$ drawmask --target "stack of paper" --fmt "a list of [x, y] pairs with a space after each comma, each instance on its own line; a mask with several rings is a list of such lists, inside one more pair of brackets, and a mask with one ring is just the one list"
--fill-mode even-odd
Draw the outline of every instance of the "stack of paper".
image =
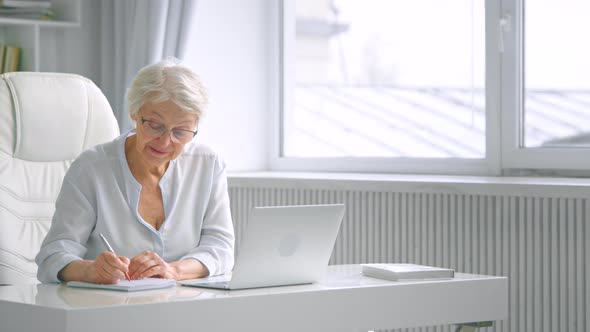
[[362, 268], [362, 274], [365, 275], [394, 281], [398, 280], [419, 279], [429, 279], [452, 278], [454, 277], [454, 270], [445, 268], [412, 264], [361, 264]]

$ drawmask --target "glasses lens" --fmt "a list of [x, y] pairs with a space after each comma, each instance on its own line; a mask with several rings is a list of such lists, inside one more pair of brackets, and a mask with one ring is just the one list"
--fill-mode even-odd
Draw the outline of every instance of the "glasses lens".
[[144, 120], [142, 126], [144, 130], [145, 134], [153, 138], [156, 138], [161, 136], [165, 130], [164, 126], [155, 122], [148, 120]]
[[172, 130], [172, 136], [180, 143], [188, 143], [193, 137], [194, 136], [192, 132], [187, 131], [183, 130]]

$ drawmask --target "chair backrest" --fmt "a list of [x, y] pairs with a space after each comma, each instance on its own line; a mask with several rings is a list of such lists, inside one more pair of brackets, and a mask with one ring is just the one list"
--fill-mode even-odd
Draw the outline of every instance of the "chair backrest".
[[97, 144], [111, 140], [119, 134], [119, 129], [110, 105], [102, 92], [92, 81], [79, 75], [58, 73], [15, 72], [0, 75], [0, 284], [15, 284], [38, 283], [36, 276], [37, 267], [34, 259], [49, 228], [55, 208], [54, 204], [61, 187], [63, 178], [72, 161], [84, 150]]

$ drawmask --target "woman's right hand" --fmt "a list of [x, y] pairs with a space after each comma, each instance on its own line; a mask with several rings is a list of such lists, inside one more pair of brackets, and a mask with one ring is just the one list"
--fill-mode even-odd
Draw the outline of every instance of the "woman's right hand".
[[117, 256], [113, 253], [109, 251], [104, 251], [93, 261], [93, 263], [88, 265], [85, 272], [87, 281], [95, 283], [106, 284], [112, 284], [117, 282], [122, 279], [126, 279], [125, 275], [128, 271], [130, 260], [129, 258], [122, 256]]
[[128, 273], [128, 268], [130, 261], [128, 257], [118, 256], [108, 251], [104, 251], [94, 260], [75, 260], [66, 265], [58, 274], [58, 278], [62, 281], [80, 281], [104, 284], [111, 284], [116, 283], [120, 280], [125, 278], [125, 273]]

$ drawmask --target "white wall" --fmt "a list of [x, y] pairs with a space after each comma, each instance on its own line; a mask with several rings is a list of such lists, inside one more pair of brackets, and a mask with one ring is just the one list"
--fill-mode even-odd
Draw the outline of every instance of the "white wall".
[[[272, 68], [269, 64], [273, 59], [271, 52], [272, 35], [276, 33], [269, 28], [269, 22], [273, 20], [272, 6], [275, 1], [261, 0], [236, 1], [232, 0], [198, 0], [197, 15], [193, 23], [194, 35], [188, 48], [186, 63], [200, 74], [209, 92], [210, 106], [199, 128], [199, 133], [196, 139], [215, 148], [224, 158], [230, 171], [250, 171], [267, 169], [270, 134], [270, 101], [272, 97], [269, 80]], [[100, 38], [100, 20], [95, 13], [100, 12], [100, 2], [91, 0], [82, 0], [82, 27], [64, 30], [48, 31], [42, 41], [44, 56], [41, 70], [78, 73], [90, 78], [98, 84], [100, 80], [99, 42]]]
[[40, 45], [41, 53], [40, 66], [42, 71], [66, 72], [79, 74], [89, 78], [95, 82], [99, 82], [100, 68], [100, 62], [98, 58], [100, 51], [99, 45], [100, 41], [100, 30], [99, 26], [100, 18], [95, 14], [100, 11], [100, 1], [88, 0], [81, 0], [82, 11], [81, 12], [81, 22], [80, 27], [56, 28], [47, 28], [41, 29], [41, 40]]
[[209, 90], [210, 106], [207, 114], [201, 123], [197, 139], [215, 148], [225, 158], [229, 170], [259, 170], [267, 168], [268, 143], [271, 138], [270, 127], [270, 87], [271, 39], [273, 32], [268, 29], [272, 15], [268, 0], [250, 0], [246, 1], [224, 0], [199, 0], [196, 19], [194, 26], [196, 33], [188, 49], [186, 62], [199, 73]]

